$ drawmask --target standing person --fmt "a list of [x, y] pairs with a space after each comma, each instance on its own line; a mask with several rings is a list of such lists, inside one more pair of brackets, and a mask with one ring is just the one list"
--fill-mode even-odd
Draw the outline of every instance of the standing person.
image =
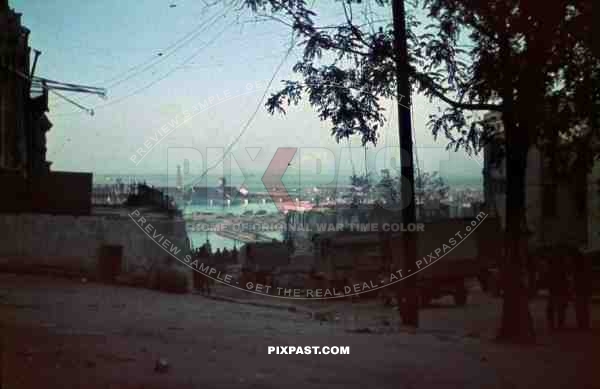
[[592, 279], [591, 258], [577, 251], [573, 257], [573, 275], [574, 283], [575, 307], [577, 326], [579, 330], [588, 330], [590, 327], [590, 309], [592, 289]]
[[560, 250], [557, 254], [549, 258], [549, 266], [548, 283], [549, 295], [547, 309], [547, 320], [551, 329], [560, 329], [564, 328], [566, 316], [566, 311], [568, 303], [569, 287], [565, 257]]

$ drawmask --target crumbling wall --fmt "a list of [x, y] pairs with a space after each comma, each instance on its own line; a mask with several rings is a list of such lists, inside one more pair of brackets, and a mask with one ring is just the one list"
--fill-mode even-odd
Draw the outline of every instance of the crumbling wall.
[[149, 219], [157, 233], [162, 233], [170, 242], [169, 248], [176, 247], [172, 250], [162, 247], [142, 230], [131, 218], [124, 216], [77, 216], [33, 214], [0, 214], [0, 259], [4, 265], [16, 265], [62, 267], [72, 270], [80, 270], [94, 273], [97, 268], [100, 247], [104, 245], [119, 245], [123, 247], [122, 273], [147, 273], [160, 264], [169, 256], [168, 251], [173, 251], [177, 257], [182, 259], [189, 253], [186, 242], [185, 223], [166, 218]]

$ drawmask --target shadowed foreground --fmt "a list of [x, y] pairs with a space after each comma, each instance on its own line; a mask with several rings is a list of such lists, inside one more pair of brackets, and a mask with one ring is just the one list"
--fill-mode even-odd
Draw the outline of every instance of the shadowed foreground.
[[[567, 331], [552, 337], [540, 327], [539, 345], [524, 348], [496, 344], [490, 340], [497, 326], [499, 303], [476, 291], [466, 310], [442, 306], [428, 309], [422, 312], [423, 328], [415, 333], [399, 331], [396, 322], [383, 321], [378, 327], [374, 318], [387, 316], [391, 321], [395, 314], [391, 309], [362, 307], [349, 314], [347, 303], [328, 307], [342, 312], [340, 321], [319, 323], [301, 310], [295, 312], [207, 299], [197, 295], [171, 295], [145, 290], [39, 277], [0, 274], [0, 311], [3, 329], [3, 388], [185, 388], [236, 387], [271, 388], [284, 386], [294, 388], [328, 387], [419, 388], [587, 388], [600, 387], [600, 374], [592, 370], [593, 361], [599, 356], [600, 337], [594, 321], [595, 331], [588, 335]], [[350, 346], [350, 355], [267, 355], [267, 346]], [[543, 323], [543, 301], [537, 301], [532, 307], [537, 323]], [[163, 373], [153, 371], [158, 358], [168, 359], [169, 369]], [[368, 322], [371, 333], [348, 332], [360, 328]], [[596, 306], [593, 319], [599, 320]]]

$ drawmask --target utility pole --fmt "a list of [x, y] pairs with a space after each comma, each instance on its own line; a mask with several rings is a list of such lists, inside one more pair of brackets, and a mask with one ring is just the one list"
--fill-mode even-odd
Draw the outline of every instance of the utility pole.
[[[414, 184], [413, 151], [411, 116], [411, 95], [408, 71], [408, 55], [404, 0], [392, 0], [392, 6], [394, 29], [394, 41], [397, 88], [397, 101], [401, 158], [401, 170], [402, 182], [401, 187], [402, 211], [402, 224], [416, 223]], [[401, 297], [399, 301], [403, 324], [415, 327], [419, 326], [418, 299], [418, 292], [416, 286], [416, 277], [413, 276], [402, 282], [401, 289]], [[405, 234], [402, 241], [404, 245], [403, 256], [404, 276], [415, 273], [416, 247], [416, 235], [413, 231]]]

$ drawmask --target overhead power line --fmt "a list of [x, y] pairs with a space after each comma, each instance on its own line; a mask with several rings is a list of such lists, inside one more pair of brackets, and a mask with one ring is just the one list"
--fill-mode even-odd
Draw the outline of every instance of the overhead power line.
[[121, 102], [129, 98], [137, 95], [148, 89], [159, 82], [165, 79], [175, 72], [179, 70], [184, 66], [195, 58], [206, 48], [216, 41], [231, 25], [225, 25], [225, 27], [219, 31], [219, 33], [212, 39], [197, 50], [174, 68], [173, 68], [159, 78], [152, 81], [128, 94], [121, 97], [115, 100], [109, 102], [98, 107], [98, 109], [113, 105]]
[[163, 62], [168, 58], [190, 43], [201, 34], [211, 27], [221, 18], [226, 16], [230, 11], [232, 7], [228, 7], [224, 12], [213, 15], [210, 22], [203, 22], [181, 39], [158, 53], [154, 55], [153, 59], [144, 63], [138, 65], [124, 73], [124, 75], [136, 69], [141, 68], [140, 70], [129, 75], [122, 79], [115, 77], [109, 81], [108, 87], [114, 87], [121, 84]]
[[223, 162], [227, 155], [239, 141], [248, 129], [256, 117], [263, 104], [264, 101], [277, 75], [287, 60], [294, 47], [294, 41], [292, 40], [289, 48], [276, 68], [265, 89], [254, 111], [246, 122], [237, 136], [224, 151], [221, 158], [206, 169], [203, 172], [198, 179], [198, 181], [204, 177], [210, 171], [216, 168], [219, 164]]
[[[198, 36], [202, 33], [209, 27], [213, 25], [215, 20], [229, 12], [231, 6], [223, 13], [216, 13], [199, 24], [193, 29], [163, 49], [158, 50], [159, 56], [155, 53], [153, 56], [134, 66], [102, 82], [102, 83], [107, 85], [107, 88], [112, 88], [121, 84], [152, 68], [157, 65], [163, 62], [168, 58], [193, 41]], [[209, 4], [204, 8], [209, 8], [216, 3]], [[207, 25], [210, 19], [212, 20], [213, 24]], [[59, 104], [54, 107], [60, 106]]]
[[[182, 62], [158, 78], [133, 91], [114, 100], [108, 102], [95, 108], [96, 110], [117, 104], [127, 99], [138, 95], [168, 77], [175, 72], [183, 67], [195, 58], [205, 49], [216, 41], [228, 29], [233, 25], [229, 24], [225, 24], [225, 26], [210, 40], [203, 45], [191, 55]], [[72, 113], [58, 114], [52, 116], [59, 117], [70, 116], [80, 114], [77, 112], [70, 112]], [[231, 7], [221, 16], [223, 17], [227, 15], [231, 9]], [[218, 20], [218, 18], [212, 21], [211, 28]]]

